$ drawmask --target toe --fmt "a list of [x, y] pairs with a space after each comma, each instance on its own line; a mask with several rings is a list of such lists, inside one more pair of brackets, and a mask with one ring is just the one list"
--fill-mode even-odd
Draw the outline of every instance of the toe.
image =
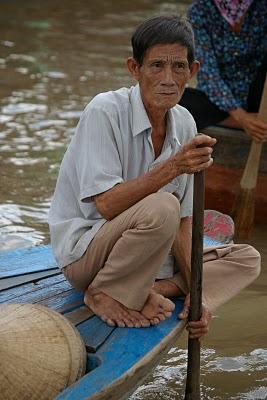
[[158, 325], [160, 323], [160, 319], [157, 317], [152, 318], [150, 321], [152, 326], [153, 325]]
[[109, 319], [106, 319], [102, 318], [103, 321], [107, 323], [107, 325], [109, 325], [111, 327], [115, 327], [116, 325], [116, 324], [113, 320], [108, 318]]
[[162, 309], [166, 311], [171, 312], [175, 309], [175, 305], [171, 300], [164, 298], [164, 302], [163, 300], [160, 305]]
[[135, 328], [140, 328], [142, 326], [140, 321], [136, 321], [134, 325]]
[[170, 318], [172, 314], [172, 312], [166, 312], [164, 313], [165, 317], [166, 318]]
[[157, 313], [157, 318], [161, 321], [162, 321], [166, 319], [166, 313], [159, 313], [158, 315]]
[[126, 326], [125, 322], [123, 320], [120, 320], [116, 321], [117, 326], [121, 328], [125, 328]]
[[141, 327], [149, 327], [151, 325], [149, 320], [145, 319], [140, 321], [141, 323]]

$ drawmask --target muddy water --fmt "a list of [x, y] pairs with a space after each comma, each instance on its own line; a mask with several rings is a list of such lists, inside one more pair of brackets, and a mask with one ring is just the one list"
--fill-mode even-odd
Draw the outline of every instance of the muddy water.
[[[125, 60], [130, 54], [129, 38], [134, 27], [146, 17], [156, 14], [183, 12], [188, 2], [161, 1], [157, 0], [116, 1], [100, 0], [96, 2], [47, 0], [28, 0], [22, 4], [19, 0], [2, 0], [0, 6], [0, 171], [1, 176], [0, 195], [0, 250], [49, 242], [47, 214], [61, 159], [73, 133], [79, 117], [85, 105], [96, 93], [132, 84], [125, 68]], [[266, 226], [256, 228], [252, 241], [263, 254], [263, 272], [258, 280], [231, 302], [220, 309], [213, 322], [211, 332], [203, 344], [202, 369], [202, 391], [204, 399], [267, 399], [267, 303], [266, 299], [267, 275], [267, 239]], [[186, 366], [186, 337], [185, 334], [143, 385], [139, 387], [131, 399], [182, 399]]]

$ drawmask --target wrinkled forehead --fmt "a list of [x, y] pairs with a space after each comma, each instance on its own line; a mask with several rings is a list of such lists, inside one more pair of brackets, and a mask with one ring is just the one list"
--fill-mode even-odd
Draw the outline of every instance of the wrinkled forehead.
[[188, 51], [186, 47], [178, 43], [174, 43], [176, 44], [158, 44], [151, 47], [147, 49], [145, 55], [144, 60], [150, 61], [153, 60], [161, 60], [169, 62], [178, 61], [187, 61], [188, 57]]

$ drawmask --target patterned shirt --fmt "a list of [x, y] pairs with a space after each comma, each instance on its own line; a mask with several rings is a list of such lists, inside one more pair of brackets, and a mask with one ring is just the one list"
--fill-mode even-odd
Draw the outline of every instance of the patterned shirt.
[[196, 50], [196, 59], [200, 61], [201, 66], [197, 79], [197, 89], [206, 93], [210, 100], [222, 110], [227, 111], [240, 107], [246, 109], [246, 102], [249, 90], [249, 86], [255, 77], [256, 70], [262, 63], [267, 47], [267, 7], [266, 0], [254, 0], [245, 15], [244, 19], [240, 32], [234, 32], [229, 23], [221, 15], [213, 0], [199, 0], [192, 5], [188, 11], [188, 17], [193, 26], [195, 34]]

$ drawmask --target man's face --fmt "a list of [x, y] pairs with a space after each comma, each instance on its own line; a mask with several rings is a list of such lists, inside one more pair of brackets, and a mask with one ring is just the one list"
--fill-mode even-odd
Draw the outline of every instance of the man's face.
[[186, 84], [193, 74], [190, 70], [187, 58], [187, 48], [179, 44], [160, 44], [152, 47], [147, 50], [142, 65], [135, 64], [133, 76], [139, 81], [142, 98], [147, 111], [158, 110], [166, 111], [177, 104], [180, 100], [184, 91]]

